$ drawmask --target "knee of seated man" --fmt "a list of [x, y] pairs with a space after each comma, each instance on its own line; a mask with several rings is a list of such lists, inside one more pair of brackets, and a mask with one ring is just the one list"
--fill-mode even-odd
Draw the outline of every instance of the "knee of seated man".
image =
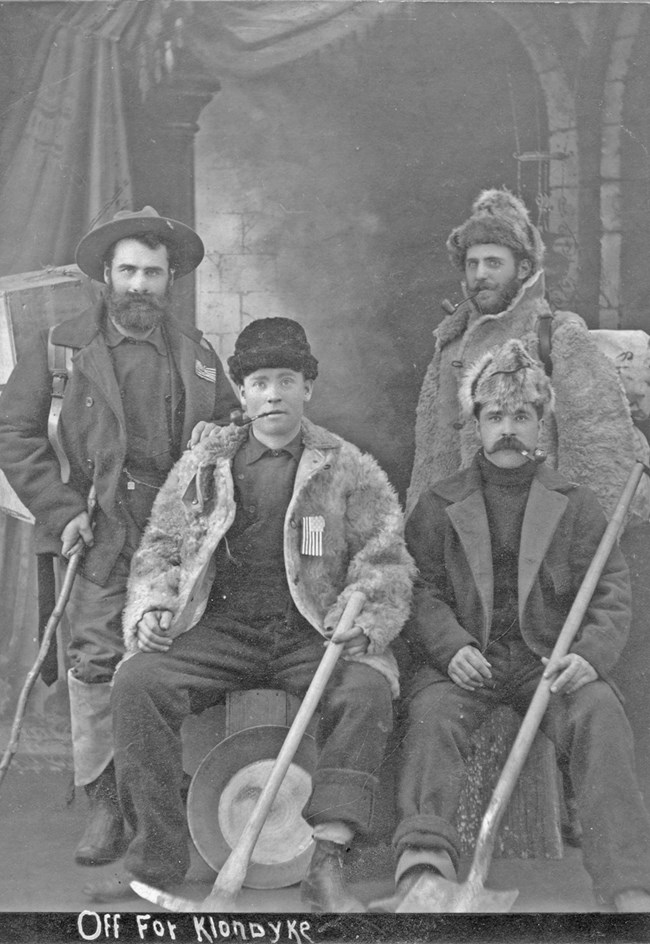
[[572, 697], [573, 705], [573, 712], [579, 716], [597, 724], [606, 719], [627, 719], [620, 700], [609, 684], [603, 680], [599, 679], [583, 685]]
[[157, 688], [160, 683], [159, 677], [152, 660], [147, 660], [147, 654], [136, 653], [121, 662], [118, 666], [113, 677], [113, 701], [123, 696], [131, 698], [147, 691], [150, 687]]
[[357, 710], [364, 710], [379, 716], [392, 715], [392, 695], [390, 685], [386, 677], [379, 671], [369, 666], [353, 661], [341, 663], [342, 669], [338, 681], [332, 693], [332, 703], [344, 704], [350, 708]]

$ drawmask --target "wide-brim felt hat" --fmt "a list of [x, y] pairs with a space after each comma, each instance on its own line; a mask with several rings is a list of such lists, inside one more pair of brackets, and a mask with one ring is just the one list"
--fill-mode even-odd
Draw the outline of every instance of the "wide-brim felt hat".
[[75, 254], [76, 263], [83, 272], [93, 279], [100, 282], [104, 282], [104, 260], [108, 251], [113, 244], [122, 239], [150, 234], [162, 238], [169, 248], [170, 262], [176, 279], [188, 274], [199, 265], [205, 253], [204, 244], [196, 232], [189, 226], [179, 221], [160, 216], [152, 206], [145, 206], [142, 210], [132, 211], [118, 211], [112, 221], [97, 226], [84, 236], [78, 244]]
[[[198, 851], [212, 869], [220, 871], [236, 844], [251, 815], [257, 800], [266, 783], [290, 729], [282, 725], [259, 725], [237, 731], [224, 739], [207, 754], [194, 774], [187, 799], [187, 818], [190, 834]], [[306, 733], [299, 744], [268, 814], [250, 859], [243, 883], [248, 888], [282, 888], [295, 884], [304, 877], [314, 849], [312, 828], [301, 815], [311, 793], [312, 776], [316, 766], [316, 747], [314, 738]]]

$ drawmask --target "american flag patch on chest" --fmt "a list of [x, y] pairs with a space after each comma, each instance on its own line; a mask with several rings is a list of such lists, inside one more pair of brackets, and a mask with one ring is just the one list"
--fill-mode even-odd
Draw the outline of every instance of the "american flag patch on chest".
[[309, 556], [323, 556], [323, 536], [325, 525], [325, 520], [323, 516], [304, 516], [302, 519], [302, 541], [301, 554]]
[[211, 368], [203, 364], [200, 360], [196, 359], [195, 362], [195, 372], [197, 376], [211, 383], [216, 383], [216, 367]]

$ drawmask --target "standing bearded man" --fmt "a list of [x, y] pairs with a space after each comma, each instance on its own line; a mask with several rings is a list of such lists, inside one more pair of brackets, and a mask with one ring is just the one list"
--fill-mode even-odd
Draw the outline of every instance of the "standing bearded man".
[[[608, 514], [613, 510], [636, 456], [634, 427], [629, 406], [613, 363], [600, 351], [582, 318], [573, 312], [552, 311], [546, 299], [543, 266], [544, 248], [540, 232], [532, 223], [524, 203], [506, 189], [484, 190], [474, 203], [470, 217], [451, 232], [446, 244], [452, 264], [463, 273], [464, 301], [436, 328], [434, 354], [423, 383], [417, 409], [415, 456], [406, 509], [412, 509], [421, 491], [441, 478], [470, 465], [479, 443], [475, 427], [459, 414], [458, 392], [463, 372], [482, 355], [513, 337], [521, 340], [530, 355], [552, 375], [556, 401], [555, 413], [543, 430], [541, 446], [548, 453], [548, 463], [570, 479], [592, 487]], [[642, 502], [640, 494], [632, 510], [647, 517], [647, 496]]]
[[[193, 271], [204, 255], [203, 241], [187, 225], [161, 217], [151, 206], [136, 212], [118, 211], [113, 220], [90, 231], [77, 246], [76, 261], [84, 273], [107, 286], [105, 294], [92, 309], [42, 332], [18, 363], [0, 399], [0, 464], [13, 488], [34, 517], [36, 553], [61, 555], [63, 563], [80, 541], [87, 547], [67, 607], [71, 636], [67, 652], [72, 666], [68, 673], [76, 786], [84, 786], [89, 799], [88, 824], [74, 857], [81, 864], [107, 863], [122, 855], [126, 836], [115, 789], [110, 693], [112, 674], [123, 653], [121, 618], [131, 557], [138, 545], [156, 494], [198, 423], [227, 421], [238, 402], [214, 350], [198, 330], [173, 318], [170, 311], [173, 281]], [[57, 432], [48, 437], [48, 421], [52, 400], [52, 351], [60, 353], [69, 365]], [[91, 526], [86, 499], [94, 483], [97, 497], [95, 521]]]

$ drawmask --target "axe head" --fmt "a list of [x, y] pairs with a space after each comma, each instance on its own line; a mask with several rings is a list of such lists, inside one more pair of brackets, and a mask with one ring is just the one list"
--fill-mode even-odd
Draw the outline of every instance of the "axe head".
[[192, 901], [183, 898], [155, 888], [137, 880], [133, 880], [130, 884], [131, 887], [140, 897], [159, 905], [169, 911], [180, 912], [198, 913], [208, 909], [204, 909], [203, 902]]
[[518, 889], [504, 892], [486, 890], [480, 881], [460, 883], [453, 882], [436, 875], [423, 874], [413, 886], [396, 909], [396, 913], [508, 913], [518, 895]]

